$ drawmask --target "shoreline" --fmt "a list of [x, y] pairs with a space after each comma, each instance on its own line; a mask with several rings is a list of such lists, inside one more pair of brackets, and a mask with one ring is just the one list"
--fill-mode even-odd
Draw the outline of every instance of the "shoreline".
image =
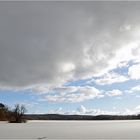
[[27, 123], [34, 122], [140, 122], [140, 120], [27, 120]]
[[[19, 124], [25, 124], [31, 122], [140, 122], [140, 120], [27, 120], [27, 122], [25, 123], [16, 123]], [[0, 121], [0, 123], [8, 123], [8, 121]], [[15, 123], [9, 123], [12, 124], [17, 124]]]

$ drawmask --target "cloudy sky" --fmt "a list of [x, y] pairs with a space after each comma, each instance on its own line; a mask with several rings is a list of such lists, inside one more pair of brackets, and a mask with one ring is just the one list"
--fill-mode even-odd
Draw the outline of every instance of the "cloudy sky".
[[140, 15], [140, 2], [97, 2], [93, 1], [89, 2], [31, 2], [5, 2], [0, 1], [0, 102], [7, 104], [11, 106], [18, 103], [23, 104], [27, 107], [29, 113], [48, 113], [71, 114], [86, 114], [90, 115], [105, 114], [135, 114], [140, 113]]

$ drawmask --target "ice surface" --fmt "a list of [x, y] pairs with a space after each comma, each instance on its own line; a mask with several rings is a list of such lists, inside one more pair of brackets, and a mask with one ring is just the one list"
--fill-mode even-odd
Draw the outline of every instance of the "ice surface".
[[91, 139], [108, 139], [106, 140], [113, 139], [140, 139], [140, 122], [139, 120], [135, 120], [127, 121], [129, 120], [125, 121], [30, 121], [26, 123], [21, 124], [7, 123], [0, 122], [0, 139], [8, 140], [12, 139], [33, 140], [38, 139], [43, 140], [43, 139], [47, 140], [52, 139], [50, 140], [61, 139], [66, 139], [64, 140], [71, 139], [78, 139], [82, 140], [82, 139], [86, 140]]

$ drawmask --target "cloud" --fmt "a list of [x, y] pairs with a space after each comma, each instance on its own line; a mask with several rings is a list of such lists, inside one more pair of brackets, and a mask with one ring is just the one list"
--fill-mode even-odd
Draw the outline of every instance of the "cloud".
[[128, 61], [122, 61], [118, 64], [118, 68], [127, 67], [129, 67]]
[[49, 109], [48, 114], [66, 114], [61, 107], [59, 108], [54, 110], [50, 110]]
[[124, 25], [120, 27], [120, 31], [123, 31], [121, 32], [126, 31], [130, 31], [131, 29], [131, 25], [127, 24], [128, 25]]
[[36, 88], [32, 90], [36, 93], [44, 96], [39, 96], [41, 97], [40, 101], [58, 102], [67, 102], [71, 103], [82, 102], [88, 100], [90, 100], [102, 98], [108, 96], [112, 97], [115, 96], [121, 96], [123, 93], [124, 92], [118, 89], [114, 89], [109, 91], [100, 90], [92, 86], [62, 86], [54, 88], [48, 90], [48, 88], [46, 87], [41, 86], [39, 87], [34, 87]]
[[129, 108], [124, 109], [121, 111], [117, 111], [117, 109], [116, 109], [112, 111], [98, 109], [92, 108], [86, 108], [85, 106], [81, 105], [80, 107], [75, 110], [66, 111], [61, 108], [60, 108], [53, 110], [52, 110], [47, 113], [52, 114], [57, 114], [55, 113], [59, 114], [74, 115], [72, 114], [83, 115], [96, 115], [94, 116], [99, 115], [135, 115], [140, 114], [140, 105], [137, 106], [132, 109], [127, 109]]
[[122, 95], [122, 91], [118, 90], [119, 89], [115, 89], [111, 91], [107, 91], [106, 94], [107, 95], [111, 97], [114, 96], [118, 96]]
[[140, 85], [138, 85], [136, 86], [131, 88], [131, 91], [140, 91]]
[[82, 104], [80, 107], [80, 108], [77, 109], [78, 112], [82, 114], [84, 114], [88, 111], [87, 110]]
[[135, 79], [136, 80], [140, 79], [140, 63], [135, 65], [134, 65], [130, 67], [128, 73], [131, 78], [131, 79]]
[[[123, 45], [126, 47], [121, 47], [117, 52], [115, 57], [110, 60], [110, 67], [123, 68], [121, 67], [126, 68], [130, 67], [131, 62], [133, 67], [134, 63], [135, 64], [140, 62], [140, 56], [139, 58], [140, 52], [140, 43], [137, 39], [133, 41], [131, 41], [127, 44]], [[136, 31], [135, 30], [132, 32], [135, 32], [135, 34], [137, 34]], [[127, 51], [127, 56], [126, 54]]]
[[[48, 86], [62, 85], [66, 82], [75, 79], [81, 79], [98, 75], [99, 76], [118, 66], [119, 63], [126, 60], [127, 61], [131, 59], [139, 61], [139, 53], [137, 53], [139, 49], [140, 28], [139, 24], [140, 20], [139, 16], [140, 12], [139, 6], [131, 5], [138, 2], [127, 2], [129, 3], [117, 2], [114, 3], [110, 2], [69, 2], [65, 3], [51, 2], [29, 2], [31, 3], [23, 2], [1, 2], [0, 15], [1, 20], [0, 29], [0, 87], [3, 88], [3, 87], [12, 89], [17, 88], [24, 88], [36, 85], [45, 84], [50, 85]], [[79, 102], [88, 97], [84, 94], [80, 94], [81, 96]], [[78, 98], [77, 96], [72, 94], [69, 99]], [[59, 96], [55, 96], [54, 100], [59, 99]], [[51, 96], [46, 97], [46, 99], [51, 100]], [[133, 78], [135, 78], [134, 74], [131, 74]], [[40, 89], [43, 93], [45, 89]], [[124, 77], [120, 77], [125, 81]]]
[[[127, 93], [134, 94], [140, 91], [140, 85], [137, 85], [133, 87], [128, 90], [124, 91]], [[138, 97], [137, 95], [136, 97]]]
[[110, 111], [98, 109], [90, 108], [92, 109], [87, 108], [82, 105], [81, 104], [80, 108], [77, 108], [77, 114], [84, 115], [110, 115], [108, 114], [113, 115], [115, 115], [119, 112], [111, 111]]
[[36, 86], [32, 88], [32, 92], [34, 92], [40, 94], [45, 94], [49, 92], [50, 91], [49, 87], [41, 85], [40, 86]]
[[132, 109], [125, 109], [124, 112], [121, 112], [122, 115], [136, 115], [140, 114], [140, 105], [138, 105]]
[[66, 111], [61, 108], [60, 108], [53, 110], [48, 111], [49, 114], [56, 114], [57, 111], [57, 114], [74, 115], [74, 114], [77, 115], [102, 115], [100, 114], [105, 115], [110, 115], [108, 114], [113, 115], [115, 115], [119, 112], [111, 111], [103, 110], [91, 108], [90, 109], [85, 107], [86, 106], [81, 105], [81, 106], [74, 110]]
[[110, 73], [108, 73], [104, 75], [100, 78], [97, 78], [97, 80], [95, 80], [95, 83], [99, 85], [107, 85], [115, 83], [119, 83], [124, 82], [128, 80], [129, 80], [128, 77], [122, 75], [112, 72]]
[[135, 110], [139, 111], [140, 114], [140, 105], [139, 105], [135, 107]]
[[52, 94], [46, 94], [46, 95], [42, 97], [41, 101], [57, 102], [68, 102], [72, 103], [77, 102], [82, 102], [88, 100], [94, 99], [96, 98], [100, 98], [104, 97], [104, 95], [100, 93], [101, 92], [97, 89], [93, 87], [88, 86], [82, 87], [76, 86], [78, 87], [70, 86], [63, 86], [65, 87], [60, 87], [52, 90], [51, 93]]

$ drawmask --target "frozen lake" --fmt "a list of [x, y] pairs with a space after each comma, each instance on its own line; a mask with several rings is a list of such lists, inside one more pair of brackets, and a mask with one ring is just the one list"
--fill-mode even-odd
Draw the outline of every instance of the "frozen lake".
[[0, 139], [8, 140], [13, 139], [32, 139], [30, 140], [39, 139], [43, 139], [47, 140], [52, 139], [86, 139], [114, 139], [140, 139], [140, 121], [138, 120], [127, 121], [129, 120], [125, 121], [31, 121], [27, 123], [23, 124], [11, 124], [3, 122], [0, 122]]

